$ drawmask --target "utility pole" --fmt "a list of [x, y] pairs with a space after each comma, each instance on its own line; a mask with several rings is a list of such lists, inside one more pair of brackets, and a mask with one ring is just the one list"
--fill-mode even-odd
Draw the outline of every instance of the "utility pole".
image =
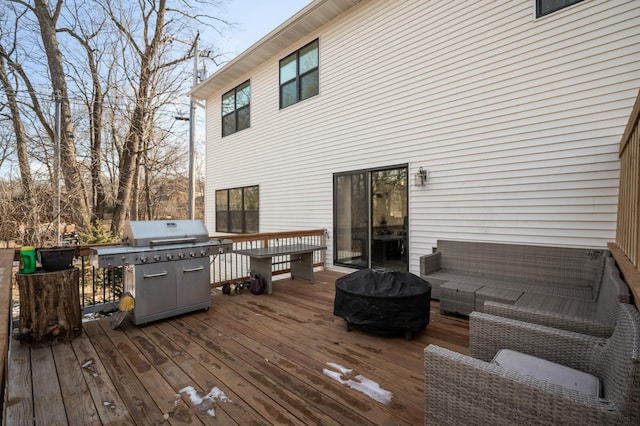
[[[196, 106], [194, 101], [190, 98], [190, 111], [189, 120], [190, 124], [189, 133], [189, 167], [188, 190], [188, 219], [194, 219], [195, 213], [195, 143], [196, 121]], [[194, 41], [193, 49], [194, 53], [193, 86], [193, 87], [197, 86], [198, 82], [199, 44], [198, 46], [199, 32], [198, 32]]]
[[54, 91], [55, 111], [55, 123], [54, 158], [54, 220], [55, 230], [54, 239], [56, 246], [60, 246], [60, 198], [61, 194], [60, 183], [60, 177], [61, 157], [60, 153], [61, 137], [61, 95], [59, 90]]

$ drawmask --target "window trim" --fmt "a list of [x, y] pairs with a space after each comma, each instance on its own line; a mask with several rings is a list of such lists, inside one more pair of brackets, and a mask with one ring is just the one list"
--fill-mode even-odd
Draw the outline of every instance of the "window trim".
[[[221, 137], [228, 136], [250, 127], [251, 85], [250, 79], [248, 79], [222, 95], [221, 100]], [[248, 86], [249, 92], [249, 98], [247, 104], [240, 107], [238, 107], [238, 93], [240, 88], [244, 89], [245, 84]], [[234, 107], [233, 111], [226, 114], [224, 114], [224, 97], [233, 92], [234, 103]], [[239, 129], [238, 126], [239, 121], [238, 118], [239, 112], [245, 111], [247, 109], [249, 113], [249, 122], [247, 126]], [[234, 118], [234, 128], [232, 132], [225, 134], [225, 118], [233, 114]]]
[[564, 9], [579, 3], [583, 2], [585, 0], [567, 0], [569, 3], [558, 7], [552, 10], [547, 11], [546, 13], [542, 13], [543, 5], [544, 0], [535, 0], [535, 18], [541, 18], [547, 16]]
[[[319, 47], [319, 38], [317, 38], [306, 44], [295, 51], [287, 55], [279, 61], [279, 73], [278, 77], [279, 89], [279, 108], [283, 109], [296, 104], [302, 101], [318, 95], [319, 93], [319, 70], [320, 66]], [[300, 71], [300, 52], [315, 43], [316, 44], [317, 58], [317, 65], [301, 74]], [[318, 74], [317, 80], [318, 92], [315, 94], [306, 98], [302, 99], [302, 88], [300, 83], [302, 78], [315, 72]], [[282, 62], [293, 55], [295, 55], [296, 71], [296, 76], [284, 82], [281, 81], [282, 77]], [[296, 87], [296, 101], [283, 107], [283, 86], [295, 81]]]

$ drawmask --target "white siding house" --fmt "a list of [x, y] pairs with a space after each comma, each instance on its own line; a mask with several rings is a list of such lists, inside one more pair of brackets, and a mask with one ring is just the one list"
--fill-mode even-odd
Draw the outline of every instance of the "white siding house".
[[[619, 170], [618, 146], [640, 85], [640, 0], [585, 0], [538, 18], [535, 0], [476, 1], [436, 0], [316, 0], [195, 88], [190, 96], [206, 102], [206, 224], [210, 231], [222, 228], [216, 222], [216, 190], [258, 186], [260, 232], [325, 228], [329, 231], [327, 265], [342, 257], [333, 247], [339, 242], [341, 249], [355, 241], [356, 215], [368, 226], [356, 248], [374, 256], [373, 242], [382, 225], [374, 198], [380, 196], [395, 227], [389, 232], [407, 239], [390, 249], [401, 251], [410, 272], [419, 273], [419, 256], [431, 252], [438, 239], [448, 239], [603, 248], [615, 238]], [[319, 65], [319, 94], [280, 109], [280, 61], [318, 39]], [[365, 180], [366, 209], [341, 208], [341, 203], [354, 202], [355, 180], [347, 180], [352, 189], [338, 193], [333, 184], [342, 176], [361, 175], [374, 180], [376, 171], [388, 169], [407, 171], [394, 184], [395, 195], [378, 194], [373, 181]], [[248, 80], [250, 88], [250, 126], [222, 137], [222, 96]], [[425, 186], [416, 186], [414, 175], [422, 168], [429, 173]]]

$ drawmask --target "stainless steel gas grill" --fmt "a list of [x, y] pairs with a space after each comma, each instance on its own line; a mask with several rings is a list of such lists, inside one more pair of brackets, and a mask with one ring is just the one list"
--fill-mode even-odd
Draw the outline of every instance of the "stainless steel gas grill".
[[116, 247], [97, 247], [91, 249], [91, 258], [93, 266], [99, 268], [124, 267], [124, 294], [133, 299], [132, 321], [137, 325], [201, 309], [207, 309], [211, 306], [210, 285], [210, 257], [232, 251], [232, 241], [227, 239], [209, 239], [207, 230], [203, 222], [198, 220], [168, 220], [166, 221], [131, 221], [126, 223], [122, 243]]

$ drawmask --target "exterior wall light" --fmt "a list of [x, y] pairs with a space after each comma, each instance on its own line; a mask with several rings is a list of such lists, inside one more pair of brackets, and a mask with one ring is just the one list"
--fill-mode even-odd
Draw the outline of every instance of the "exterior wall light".
[[420, 166], [418, 173], [415, 174], [415, 186], [425, 186], [428, 180], [428, 170], [425, 170], [421, 167]]

